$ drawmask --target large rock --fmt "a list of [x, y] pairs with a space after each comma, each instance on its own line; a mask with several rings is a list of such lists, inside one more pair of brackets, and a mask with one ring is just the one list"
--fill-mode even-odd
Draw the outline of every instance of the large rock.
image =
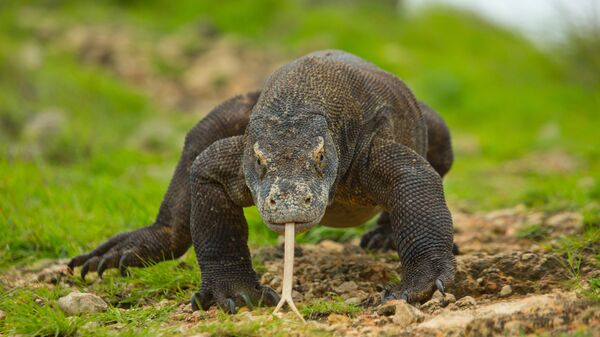
[[393, 317], [392, 316], [392, 321], [401, 328], [405, 328], [411, 324], [419, 322], [424, 319], [424, 314], [420, 310], [409, 304], [405, 301], [399, 301], [396, 305], [395, 313]]
[[531, 333], [541, 326], [548, 328], [556, 328], [564, 325], [562, 318], [579, 312], [589, 305], [585, 300], [578, 299], [574, 293], [557, 293], [532, 296], [517, 300], [501, 302], [482, 306], [476, 309], [446, 312], [436, 316], [418, 325], [417, 330], [447, 335], [489, 336], [500, 335], [510, 335], [518, 332]]
[[404, 328], [410, 325], [410, 324], [419, 322], [424, 319], [424, 314], [420, 310], [409, 304], [405, 301], [401, 300], [395, 300], [387, 302], [378, 308], [377, 312], [383, 316], [391, 316], [392, 320], [395, 325], [395, 328]]
[[58, 303], [60, 309], [64, 311], [68, 315], [77, 315], [83, 313], [92, 313], [106, 311], [108, 307], [106, 302], [96, 295], [89, 293], [72, 292], [66, 296], [59, 298]]

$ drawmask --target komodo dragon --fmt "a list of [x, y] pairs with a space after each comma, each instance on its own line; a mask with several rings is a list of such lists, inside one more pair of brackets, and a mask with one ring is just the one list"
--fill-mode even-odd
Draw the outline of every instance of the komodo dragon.
[[274, 290], [261, 284], [253, 268], [247, 242], [249, 230], [241, 208], [256, 205], [263, 221], [270, 229], [282, 233], [286, 223], [295, 222], [297, 231], [305, 231], [319, 224], [336, 227], [357, 226], [381, 212], [377, 227], [363, 236], [361, 247], [373, 249], [396, 249], [401, 259], [401, 283], [389, 286], [382, 294], [382, 300], [403, 299], [413, 303], [428, 300], [436, 288], [442, 290], [453, 281], [455, 272], [452, 219], [445, 201], [441, 177], [449, 170], [453, 160], [449, 131], [441, 118], [431, 109], [418, 101], [404, 83], [395, 76], [351, 54], [331, 50], [311, 53], [283, 66], [268, 79], [262, 91], [233, 97], [215, 108], [187, 134], [182, 155], [153, 225], [130, 232], [116, 235], [89, 253], [77, 256], [70, 261], [69, 268], [81, 266], [81, 277], [96, 270], [100, 277], [107, 268], [119, 268], [122, 275], [129, 274], [126, 268], [181, 257], [193, 243], [202, 276], [200, 290], [191, 297], [194, 310], [216, 304], [230, 313], [245, 305], [275, 305], [280, 298]]

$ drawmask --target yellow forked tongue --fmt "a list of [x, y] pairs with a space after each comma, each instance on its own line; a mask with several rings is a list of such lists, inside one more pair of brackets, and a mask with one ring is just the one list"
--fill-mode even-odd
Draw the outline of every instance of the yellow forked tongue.
[[282, 292], [281, 299], [273, 313], [278, 312], [286, 302], [295, 314], [305, 323], [305, 320], [299, 312], [294, 303], [292, 297], [293, 272], [294, 256], [294, 238], [295, 232], [294, 223], [288, 223], [285, 225], [284, 248], [284, 269], [282, 285]]

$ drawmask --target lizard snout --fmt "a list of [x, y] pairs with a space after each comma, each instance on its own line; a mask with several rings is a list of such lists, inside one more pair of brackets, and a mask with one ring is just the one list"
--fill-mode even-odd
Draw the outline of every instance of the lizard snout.
[[267, 207], [271, 210], [276, 210], [281, 207], [286, 208], [309, 208], [312, 206], [313, 198], [313, 194], [306, 184], [298, 184], [292, 187], [282, 188], [283, 186], [272, 187], [270, 192], [265, 201]]
[[263, 204], [259, 207], [263, 219], [271, 228], [287, 223], [305, 224], [299, 227], [310, 228], [320, 220], [324, 210], [319, 200], [306, 182], [302, 181], [291, 181], [282, 179], [271, 185], [269, 191], [263, 200]]

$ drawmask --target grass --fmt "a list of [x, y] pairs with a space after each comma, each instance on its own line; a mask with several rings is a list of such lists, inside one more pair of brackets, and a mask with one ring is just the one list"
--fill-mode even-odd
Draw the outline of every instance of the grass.
[[544, 239], [548, 233], [549, 229], [539, 224], [530, 224], [532, 225], [527, 225], [519, 229], [517, 236], [521, 238], [527, 238], [538, 241]]
[[[149, 47], [168, 37], [182, 38], [184, 54], [194, 58], [210, 46], [209, 38], [197, 31], [213, 31], [217, 38], [228, 38], [253, 51], [277, 54], [289, 59], [319, 48], [341, 48], [363, 57], [404, 79], [417, 96], [441, 112], [455, 137], [456, 163], [445, 181], [447, 198], [452, 208], [467, 211], [483, 211], [522, 204], [541, 211], [577, 211], [583, 215], [582, 233], [565, 237], [553, 248], [565, 257], [566, 267], [576, 279], [581, 271], [581, 253], [600, 261], [598, 229], [600, 222], [600, 151], [597, 136], [600, 125], [600, 91], [596, 80], [580, 68], [580, 60], [595, 64], [582, 37], [572, 41], [576, 46], [542, 52], [525, 39], [473, 15], [445, 8], [433, 8], [416, 15], [399, 14], [385, 4], [325, 2], [246, 0], [224, 3], [191, 0], [173, 1], [8, 1], [0, 3], [0, 248], [0, 269], [29, 264], [42, 258], [65, 258], [91, 249], [115, 233], [140, 227], [152, 222], [178, 157], [185, 133], [206, 111], [186, 111], [185, 107], [162, 105], [142, 86], [124, 78], [109, 66], [82, 61], [82, 53], [64, 46], [70, 35], [82, 26], [119, 27], [134, 38], [136, 46], [149, 53], [152, 78], [181, 80], [186, 70]], [[145, 305], [165, 299], [183, 304], [199, 283], [199, 273], [191, 251], [183, 258], [193, 269], [180, 268], [176, 262], [161, 264], [145, 270], [134, 270], [132, 278], [124, 280], [107, 273], [110, 282], [88, 284], [75, 281], [75, 286], [99, 293], [112, 305], [107, 313], [69, 319], [56, 310], [55, 300], [68, 289], [1, 288], [0, 307], [8, 316], [0, 322], [0, 334], [51, 335], [152, 335], [170, 329], [159, 326], [174, 308], [149, 309]], [[240, 323], [226, 317], [196, 330], [222, 335], [267, 334], [269, 324], [282, 328], [281, 321]], [[348, 230], [317, 228], [299, 239], [304, 242], [315, 242], [325, 238], [348, 242], [373, 223]], [[250, 245], [276, 244], [277, 237], [263, 225], [255, 209], [244, 210], [250, 224]], [[352, 315], [360, 309], [337, 301], [319, 301], [302, 308], [306, 316], [337, 312]], [[543, 241], [547, 230], [534, 224], [519, 232], [520, 236]], [[598, 298], [598, 279], [586, 280], [592, 297]], [[84, 324], [96, 321], [100, 326], [90, 330]], [[112, 324], [123, 324], [117, 333]]]
[[364, 310], [359, 305], [346, 303], [343, 298], [335, 298], [331, 300], [323, 300], [319, 299], [305, 305], [300, 310], [301, 314], [308, 319], [317, 319], [324, 318], [332, 314], [337, 314], [346, 315], [350, 317], [354, 317]]

